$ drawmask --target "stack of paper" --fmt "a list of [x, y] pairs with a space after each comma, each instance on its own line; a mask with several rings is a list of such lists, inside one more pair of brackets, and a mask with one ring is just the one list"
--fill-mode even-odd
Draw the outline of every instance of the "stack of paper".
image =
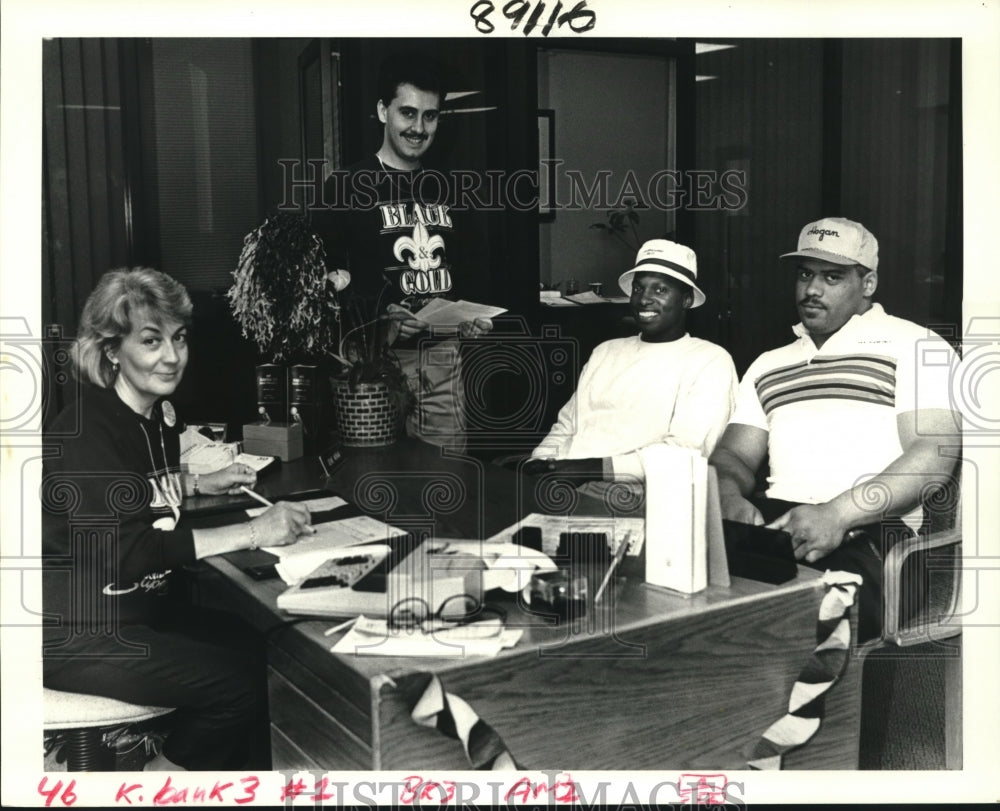
[[234, 463], [241, 463], [258, 472], [276, 460], [271, 456], [243, 453], [239, 452], [239, 443], [224, 443], [211, 440], [199, 432], [188, 429], [182, 436], [181, 468], [184, 473], [206, 475], [225, 468]]
[[446, 327], [455, 327], [464, 322], [473, 321], [477, 318], [485, 318], [490, 319], [507, 311], [503, 308], [470, 302], [464, 300], [450, 301], [439, 298], [433, 299], [413, 316], [431, 326]]
[[233, 463], [239, 451], [238, 443], [221, 443], [210, 440], [199, 434], [195, 434], [200, 439], [187, 446], [182, 452], [180, 458], [182, 472], [205, 475], [222, 469]]
[[574, 302], [566, 298], [559, 296], [553, 297], [544, 297], [540, 298], [540, 303], [546, 306], [555, 307], [575, 307], [579, 306]]

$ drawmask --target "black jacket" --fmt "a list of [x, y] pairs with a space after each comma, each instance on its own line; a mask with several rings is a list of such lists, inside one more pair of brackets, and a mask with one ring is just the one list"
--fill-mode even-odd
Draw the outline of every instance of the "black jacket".
[[[164, 495], [164, 473], [178, 473], [180, 424], [170, 425], [172, 410], [158, 402], [149, 421], [128, 408], [113, 390], [82, 384], [79, 399], [61, 412], [45, 435], [45, 459], [41, 491], [43, 526], [43, 597], [46, 616], [44, 635], [47, 642], [65, 637], [71, 632], [109, 633], [119, 625], [150, 622], [164, 609], [167, 576], [171, 570], [195, 559], [192, 531], [179, 526], [179, 505], [171, 507]], [[179, 477], [174, 482], [179, 492]]]

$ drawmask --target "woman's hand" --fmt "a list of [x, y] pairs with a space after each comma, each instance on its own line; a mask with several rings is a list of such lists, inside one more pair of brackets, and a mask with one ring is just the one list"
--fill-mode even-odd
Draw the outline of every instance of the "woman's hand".
[[260, 515], [251, 520], [247, 539], [250, 546], [280, 546], [293, 543], [301, 536], [314, 534], [315, 530], [311, 527], [311, 515], [307, 507], [299, 502], [282, 502], [277, 503]]
[[213, 495], [227, 494], [234, 495], [240, 493], [240, 487], [245, 486], [251, 488], [255, 486], [257, 478], [256, 473], [251, 467], [240, 463], [234, 463], [223, 469], [207, 474], [199, 474], [198, 479], [198, 490], [200, 494]]

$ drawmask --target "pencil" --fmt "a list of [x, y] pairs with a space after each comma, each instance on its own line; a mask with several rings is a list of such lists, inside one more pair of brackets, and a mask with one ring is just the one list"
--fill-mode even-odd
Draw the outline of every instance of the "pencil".
[[270, 507], [274, 506], [273, 503], [263, 496], [244, 485], [239, 488], [243, 492], [266, 507]]
[[346, 629], [351, 626], [357, 621], [358, 617], [354, 617], [340, 624], [328, 629], [324, 632], [325, 637], [333, 634]]
[[[241, 486], [240, 490], [266, 507], [272, 507], [275, 505], [266, 498], [245, 486]], [[314, 535], [317, 534], [316, 528], [311, 525], [306, 525], [305, 529], [309, 533]]]
[[629, 546], [630, 542], [631, 533], [629, 530], [622, 540], [617, 551], [599, 587], [594, 599], [595, 604], [600, 601], [603, 593], [615, 569], [623, 558]]

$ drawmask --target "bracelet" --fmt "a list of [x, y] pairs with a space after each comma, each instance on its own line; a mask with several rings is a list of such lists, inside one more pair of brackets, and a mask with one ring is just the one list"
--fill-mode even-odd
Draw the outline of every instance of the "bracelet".
[[255, 534], [253, 520], [248, 522], [248, 526], [250, 534], [251, 539], [249, 547], [250, 551], [256, 551], [259, 547]]
[[199, 486], [199, 482], [200, 474], [196, 473], [193, 476], [193, 496], [200, 496]]

